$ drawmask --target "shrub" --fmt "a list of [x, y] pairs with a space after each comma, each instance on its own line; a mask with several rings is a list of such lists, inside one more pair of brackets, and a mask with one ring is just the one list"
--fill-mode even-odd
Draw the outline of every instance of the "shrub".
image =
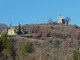
[[63, 41], [66, 41], [66, 39], [63, 39]]
[[34, 33], [32, 34], [34, 38], [40, 38], [42, 36], [42, 32], [37, 32], [39, 33]]
[[60, 43], [58, 40], [54, 40], [52, 41], [54, 48], [58, 48]]
[[75, 52], [73, 55], [73, 56], [71, 60], [80, 60], [80, 56], [79, 52]]
[[42, 35], [41, 40], [46, 40], [46, 38], [47, 37], [43, 36]]
[[22, 32], [25, 32], [23, 26], [21, 29]]
[[31, 31], [31, 34], [35, 32], [33, 31]]
[[73, 25], [77, 28], [79, 27], [75, 24]]
[[25, 43], [22, 48], [21, 50], [26, 53], [32, 53], [34, 49], [32, 43], [29, 41], [25, 42]]
[[80, 47], [80, 41], [76, 41], [78, 42], [73, 45], [75, 47]]
[[48, 57], [43, 57], [44, 60], [48, 60]]
[[79, 39], [79, 37], [77, 36], [74, 38]]
[[60, 34], [59, 37], [61, 40], [63, 38], [62, 34]]
[[38, 41], [33, 41], [32, 44], [35, 45], [39, 45]]
[[48, 42], [51, 43], [52, 43], [52, 39], [49, 39]]

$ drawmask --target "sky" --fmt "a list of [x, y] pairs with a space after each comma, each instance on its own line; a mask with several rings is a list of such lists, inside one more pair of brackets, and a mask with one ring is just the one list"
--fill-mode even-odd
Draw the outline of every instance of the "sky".
[[80, 26], [80, 21], [79, 23], [80, 19], [80, 0], [0, 0], [0, 23], [4, 23], [8, 25], [12, 23], [12, 26], [18, 26], [19, 22], [20, 22], [21, 25], [29, 24], [33, 24], [31, 23], [36, 24], [43, 23], [47, 23], [50, 18], [54, 21], [53, 22], [57, 21], [58, 23], [59, 16], [59, 12], [61, 16], [62, 14], [62, 18], [65, 19], [67, 18], [65, 17], [70, 17], [71, 21], [69, 23], [70, 25], [74, 25], [75, 24], [79, 26]]

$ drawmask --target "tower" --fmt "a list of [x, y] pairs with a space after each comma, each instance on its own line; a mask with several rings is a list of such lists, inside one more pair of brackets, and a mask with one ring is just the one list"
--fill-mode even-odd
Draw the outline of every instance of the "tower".
[[59, 14], [59, 23], [62, 23], [62, 15]]

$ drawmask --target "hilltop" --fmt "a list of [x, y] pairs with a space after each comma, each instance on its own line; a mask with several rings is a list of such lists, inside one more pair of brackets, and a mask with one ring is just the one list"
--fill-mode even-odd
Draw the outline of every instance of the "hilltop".
[[[25, 59], [32, 60], [39, 60], [39, 58], [42, 58], [42, 60], [49, 60], [47, 59], [54, 60], [64, 60], [68, 59], [66, 60], [71, 60], [72, 57], [75, 52], [80, 52], [80, 27], [76, 26], [78, 25], [74, 25], [62, 24], [54, 23], [52, 24], [33, 24], [29, 25], [27, 24], [22, 26], [24, 30], [25, 33], [22, 35], [8, 35], [7, 38], [10, 42], [11, 43], [15, 46], [14, 47], [18, 54], [19, 54], [19, 50], [20, 52], [22, 45], [23, 47], [23, 44], [29, 40], [33, 44], [35, 51], [31, 54], [28, 53], [24, 55], [21, 55], [17, 56], [15, 60], [21, 60], [19, 59], [23, 60], [27, 60]], [[16, 26], [16, 27], [14, 26], [17, 32], [18, 26]], [[41, 53], [41, 57], [40, 55]]]

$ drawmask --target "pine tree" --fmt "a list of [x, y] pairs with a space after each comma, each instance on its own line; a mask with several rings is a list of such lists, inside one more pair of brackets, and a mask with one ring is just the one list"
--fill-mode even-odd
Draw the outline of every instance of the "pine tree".
[[21, 50], [27, 53], [32, 53], [34, 49], [32, 43], [29, 41], [27, 41], [23, 46]]

